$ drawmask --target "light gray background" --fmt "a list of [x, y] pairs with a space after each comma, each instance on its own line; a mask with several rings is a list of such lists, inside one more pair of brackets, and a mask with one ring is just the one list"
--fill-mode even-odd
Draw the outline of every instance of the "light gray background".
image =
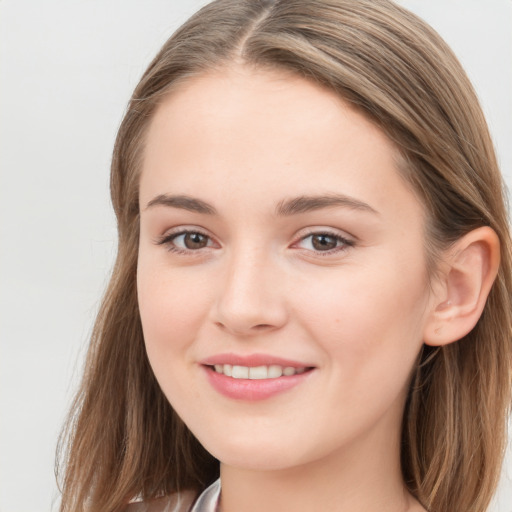
[[[109, 161], [116, 130], [131, 92], [150, 59], [173, 30], [204, 2], [197, 0], [0, 0], [0, 332], [0, 512], [56, 511], [58, 494], [52, 470], [57, 437], [76, 385], [87, 340], [114, 256], [116, 235], [108, 194]], [[512, 0], [404, 0], [400, 2], [425, 18], [447, 39], [461, 59], [475, 85], [488, 118], [506, 179], [512, 185]], [[510, 449], [494, 512], [512, 512], [512, 453]]]

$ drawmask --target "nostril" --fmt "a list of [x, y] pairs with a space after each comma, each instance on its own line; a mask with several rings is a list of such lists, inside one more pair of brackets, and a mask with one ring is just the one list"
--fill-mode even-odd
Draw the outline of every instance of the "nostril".
[[[250, 329], [258, 331], [263, 331], [267, 329], [271, 329], [273, 325], [267, 324], [258, 324], [248, 328]], [[216, 326], [221, 328], [222, 329], [227, 329], [228, 327], [221, 322], [215, 322]]]

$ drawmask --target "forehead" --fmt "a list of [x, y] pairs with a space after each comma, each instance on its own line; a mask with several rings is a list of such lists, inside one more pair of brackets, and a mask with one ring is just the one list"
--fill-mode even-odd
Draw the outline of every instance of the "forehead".
[[200, 192], [213, 202], [227, 200], [233, 202], [236, 196], [248, 192], [243, 204], [246, 208], [253, 204], [262, 208], [268, 199], [268, 207], [287, 196], [320, 193], [342, 193], [373, 202], [377, 209], [406, 201], [416, 212], [422, 209], [398, 171], [399, 152], [385, 134], [366, 117], [359, 113], [335, 93], [312, 82], [286, 72], [262, 70], [241, 66], [234, 66], [194, 77], [169, 94], [159, 106], [151, 122], [146, 139], [140, 192], [141, 204], [146, 204], [156, 194], [177, 192], [192, 195]]

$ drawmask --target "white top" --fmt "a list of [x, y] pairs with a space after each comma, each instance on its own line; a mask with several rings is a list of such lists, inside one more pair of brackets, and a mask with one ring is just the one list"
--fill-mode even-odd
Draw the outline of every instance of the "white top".
[[220, 478], [206, 489], [196, 498], [192, 491], [185, 491], [181, 493], [175, 493], [171, 495], [153, 500], [150, 502], [132, 502], [123, 509], [123, 512], [220, 512], [219, 506], [219, 502], [221, 487]]
[[220, 512], [218, 508], [221, 488], [220, 479], [218, 479], [206, 489], [201, 494], [197, 499], [193, 507], [189, 512]]

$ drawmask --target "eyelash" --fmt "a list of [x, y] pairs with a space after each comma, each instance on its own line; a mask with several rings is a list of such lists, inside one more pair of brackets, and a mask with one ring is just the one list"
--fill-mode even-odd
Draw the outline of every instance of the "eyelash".
[[168, 251], [173, 253], [182, 255], [195, 256], [200, 252], [199, 249], [185, 249], [178, 247], [174, 244], [174, 240], [180, 236], [190, 234], [198, 234], [205, 237], [209, 240], [211, 240], [211, 237], [203, 231], [196, 229], [182, 229], [182, 230], [175, 232], [167, 234], [157, 239], [156, 244], [165, 246]]
[[[328, 237], [334, 239], [341, 246], [324, 251], [317, 250], [303, 249], [304, 251], [311, 252], [322, 257], [328, 256], [345, 251], [349, 248], [356, 245], [354, 241], [346, 238], [336, 233], [325, 230], [319, 231], [312, 231], [300, 237], [297, 241], [293, 242], [292, 247], [297, 244], [306, 240], [311, 237], [318, 236]], [[174, 244], [174, 240], [180, 236], [191, 234], [198, 234], [205, 237], [211, 241], [211, 237], [203, 231], [196, 229], [184, 229], [179, 231], [164, 235], [156, 240], [155, 244], [166, 246], [167, 251], [177, 254], [198, 256], [201, 249], [185, 249], [178, 247]]]
[[331, 238], [335, 240], [337, 245], [336, 247], [325, 251], [307, 249], [303, 249], [308, 252], [313, 252], [316, 256], [325, 257], [340, 253], [345, 251], [350, 248], [356, 246], [354, 241], [344, 237], [337, 233], [326, 230], [322, 230], [320, 231], [312, 231], [300, 237], [293, 245], [297, 245], [297, 244], [306, 240], [311, 237], [320, 236]]

